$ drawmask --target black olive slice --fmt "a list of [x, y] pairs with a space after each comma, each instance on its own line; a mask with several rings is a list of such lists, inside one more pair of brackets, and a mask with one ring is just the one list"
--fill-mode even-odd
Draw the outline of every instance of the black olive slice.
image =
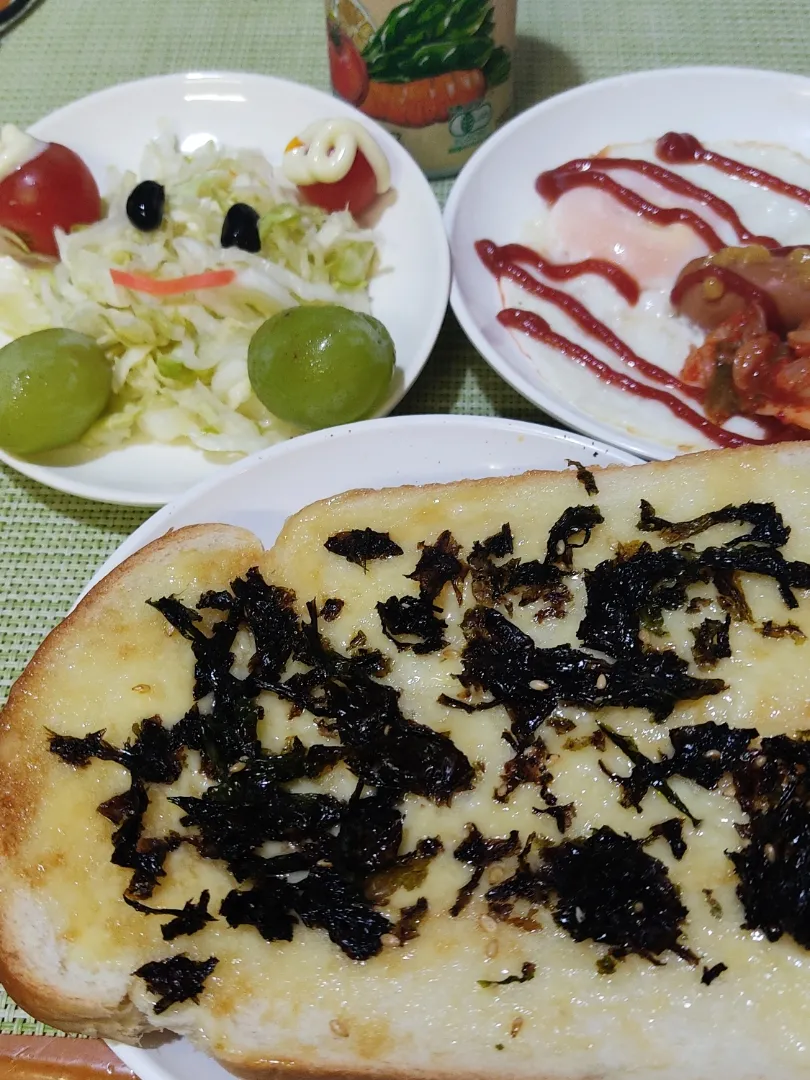
[[153, 231], [159, 228], [163, 220], [165, 204], [165, 188], [156, 181], [146, 180], [139, 183], [131, 192], [126, 203], [126, 210], [127, 216], [132, 225], [142, 231]]
[[253, 207], [243, 203], [237, 203], [230, 207], [226, 214], [223, 224], [221, 235], [221, 247], [236, 247], [247, 252], [256, 253], [260, 251], [261, 243], [258, 226], [259, 214]]

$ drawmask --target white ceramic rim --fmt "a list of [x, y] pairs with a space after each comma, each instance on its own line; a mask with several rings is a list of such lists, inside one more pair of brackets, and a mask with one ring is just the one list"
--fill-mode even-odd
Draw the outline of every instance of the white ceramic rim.
[[[452, 429], [460, 433], [483, 434], [487, 432], [506, 432], [527, 437], [530, 445], [536, 440], [568, 445], [572, 454], [589, 451], [607, 455], [612, 459], [610, 463], [631, 465], [641, 463], [642, 459], [616, 447], [565, 429], [507, 418], [461, 414], [454, 415], [425, 414], [377, 418], [339, 427], [315, 431], [267, 448], [232, 465], [225, 471], [205, 481], [162, 507], [125, 540], [97, 571], [82, 591], [78, 601], [97, 583], [130, 555], [171, 529], [185, 525], [184, 515], [190, 508], [203, 503], [222, 486], [231, 483], [235, 477], [281, 466], [289, 458], [294, 459], [297, 453], [319, 446], [327, 447], [336, 440], [343, 442], [356, 438], [358, 433], [368, 436], [389, 433], [394, 440], [403, 431], [420, 431], [428, 440], [432, 428]], [[338, 479], [335, 486], [335, 494], [347, 489]], [[348, 488], [362, 486], [363, 482], [349, 479]], [[328, 454], [325, 453], [325, 467], [328, 472]], [[401, 483], [420, 483], [419, 478]], [[525, 468], [537, 467], [527, 461]]]

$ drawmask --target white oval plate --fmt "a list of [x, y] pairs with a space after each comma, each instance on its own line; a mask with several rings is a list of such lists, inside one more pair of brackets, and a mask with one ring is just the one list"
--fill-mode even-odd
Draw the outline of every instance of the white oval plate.
[[[420, 484], [518, 473], [531, 469], [565, 469], [567, 457], [586, 465], [635, 464], [639, 459], [575, 434], [528, 423], [495, 418], [464, 416], [408, 416], [374, 420], [312, 433], [261, 451], [162, 509], [131, 535], [95, 575], [85, 592], [135, 551], [174, 528], [208, 522], [232, 524], [251, 529], [267, 547], [272, 545], [286, 518], [310, 503], [352, 488], [373, 488], [412, 483]], [[112, 1049], [143, 1080], [232, 1080], [229, 1072], [179, 1038], [149, 1050], [111, 1042]]]
[[[780, 146], [810, 158], [809, 79], [800, 76], [738, 68], [702, 67], [634, 73], [588, 84], [545, 101], [516, 117], [483, 145], [463, 168], [446, 204], [445, 219], [453, 263], [451, 305], [469, 339], [494, 369], [527, 399], [570, 427], [648, 458], [662, 459], [714, 445], [663, 406], [605, 387], [596, 377], [566, 358], [505, 329], [495, 320], [502, 304], [497, 283], [475, 254], [474, 242], [485, 237], [497, 243], [526, 242], [529, 226], [543, 205], [533, 186], [539, 173], [574, 158], [594, 155], [605, 147], [654, 139], [668, 131], [687, 131], [711, 146], [756, 142]], [[712, 168], [690, 166], [704, 172], [688, 174], [698, 183], [712, 189]], [[803, 233], [793, 238], [776, 236], [784, 243], [810, 242], [810, 226], [806, 221]], [[736, 420], [733, 429], [756, 435], [759, 430], [748, 421]], [[567, 319], [558, 317], [562, 334], [578, 339]], [[582, 343], [617, 366], [621, 365], [584, 338]], [[810, 187], [810, 161], [803, 176], [793, 181]], [[641, 355], [660, 363], [649, 347]]]
[[[371, 310], [388, 328], [396, 347], [397, 367], [391, 393], [376, 415], [387, 414], [409, 389], [427, 360], [446, 312], [450, 276], [449, 255], [439, 207], [423, 173], [405, 150], [386, 131], [341, 100], [307, 86], [260, 74], [199, 72], [154, 77], [109, 88], [69, 104], [33, 125], [30, 132], [43, 139], [65, 143], [84, 158], [105, 193], [107, 166], [137, 169], [144, 148], [164, 122], [178, 137], [181, 147], [192, 149], [211, 139], [230, 147], [258, 149], [277, 165], [288, 140], [313, 120], [345, 114], [370, 127], [390, 162], [396, 201], [385, 209], [376, 228], [384, 269], [371, 284]], [[225, 468], [192, 447], [152, 444], [128, 446], [81, 464], [42, 464], [0, 452], [0, 459], [26, 475], [50, 487], [87, 498], [117, 503], [160, 507], [199, 482], [219, 474]]]
[[306, 434], [249, 456], [160, 510], [135, 531], [102, 566], [87, 585], [83, 595], [128, 556], [168, 531], [193, 524], [216, 522], [240, 526], [252, 530], [267, 548], [272, 545], [287, 517], [315, 501], [355, 488], [377, 488], [407, 484], [422, 484], [519, 473], [531, 469], [565, 469], [567, 457], [579, 460], [584, 465], [635, 464], [640, 459], [570, 432], [531, 423], [491, 417], [455, 415], [425, 415], [377, 419]]

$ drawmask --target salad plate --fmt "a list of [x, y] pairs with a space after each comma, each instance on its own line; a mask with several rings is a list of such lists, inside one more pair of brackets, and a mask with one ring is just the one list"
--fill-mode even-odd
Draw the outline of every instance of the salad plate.
[[[311, 502], [354, 488], [373, 488], [515, 474], [531, 469], [565, 469], [570, 457], [587, 466], [639, 463], [633, 456], [576, 434], [525, 422], [477, 416], [408, 416], [377, 419], [307, 434], [255, 454], [165, 506], [134, 532], [99, 570], [87, 586], [85, 593], [131, 554], [174, 528], [209, 522], [232, 524], [252, 530], [267, 547], [273, 544], [286, 518]], [[183, 1040], [175, 1039], [147, 1049], [111, 1042], [112, 1049], [143, 1080], [226, 1080], [231, 1074]]]
[[[761, 407], [707, 424], [703, 387], [687, 382], [683, 369], [690, 352], [703, 344], [707, 331], [677, 304], [671, 291], [692, 260], [757, 241], [775, 250], [810, 243], [810, 144], [806, 114], [810, 78], [742, 68], [704, 67], [638, 72], [584, 85], [538, 104], [511, 121], [487, 141], [462, 170], [444, 209], [454, 271], [450, 303], [470, 341], [495, 370], [527, 399], [571, 428], [653, 460], [741, 441], [769, 441], [787, 435], [780, 404], [765, 396], [770, 418], [753, 419]], [[587, 259], [607, 260], [622, 271], [621, 281], [599, 272], [570, 269]], [[627, 167], [604, 165], [608, 158], [622, 158]], [[810, 386], [802, 373], [801, 396]], [[743, 231], [732, 228], [734, 213]], [[664, 145], [672, 132], [678, 140]]]
[[[34, 124], [29, 132], [38, 139], [61, 143], [75, 151], [91, 169], [103, 196], [109, 188], [109, 171], [138, 170], [146, 146], [162, 134], [176, 137], [178, 151], [188, 155], [211, 141], [231, 151], [257, 151], [278, 169], [286, 144], [315, 120], [346, 117], [364, 123], [388, 159], [392, 185], [371, 225], [378, 255], [378, 267], [369, 284], [369, 310], [389, 331], [396, 350], [396, 366], [387, 397], [374, 414], [386, 415], [408, 390], [428, 358], [446, 310], [450, 276], [448, 248], [439, 207], [424, 175], [412, 159], [386, 131], [342, 101], [310, 87], [257, 73], [194, 72], [153, 77], [112, 87], [70, 104]], [[91, 499], [146, 506], [161, 506], [201, 481], [220, 475], [233, 456], [208, 454], [189, 445], [142, 441], [90, 454], [72, 447], [35, 458], [21, 458], [1, 451], [0, 460], [49, 487]]]

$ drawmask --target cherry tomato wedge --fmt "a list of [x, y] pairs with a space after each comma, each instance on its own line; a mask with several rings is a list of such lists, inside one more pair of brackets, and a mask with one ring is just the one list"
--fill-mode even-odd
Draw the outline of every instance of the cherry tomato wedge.
[[358, 149], [353, 163], [348, 173], [340, 180], [330, 183], [316, 183], [298, 186], [304, 200], [329, 212], [333, 212], [348, 209], [356, 217], [371, 206], [377, 197], [377, 179], [372, 167], [363, 153]]
[[67, 231], [77, 225], [94, 223], [101, 218], [102, 209], [100, 193], [92, 174], [78, 155], [61, 144], [49, 143], [39, 154], [0, 180], [0, 225], [18, 235], [32, 252], [59, 257], [53, 230], [57, 227]]

